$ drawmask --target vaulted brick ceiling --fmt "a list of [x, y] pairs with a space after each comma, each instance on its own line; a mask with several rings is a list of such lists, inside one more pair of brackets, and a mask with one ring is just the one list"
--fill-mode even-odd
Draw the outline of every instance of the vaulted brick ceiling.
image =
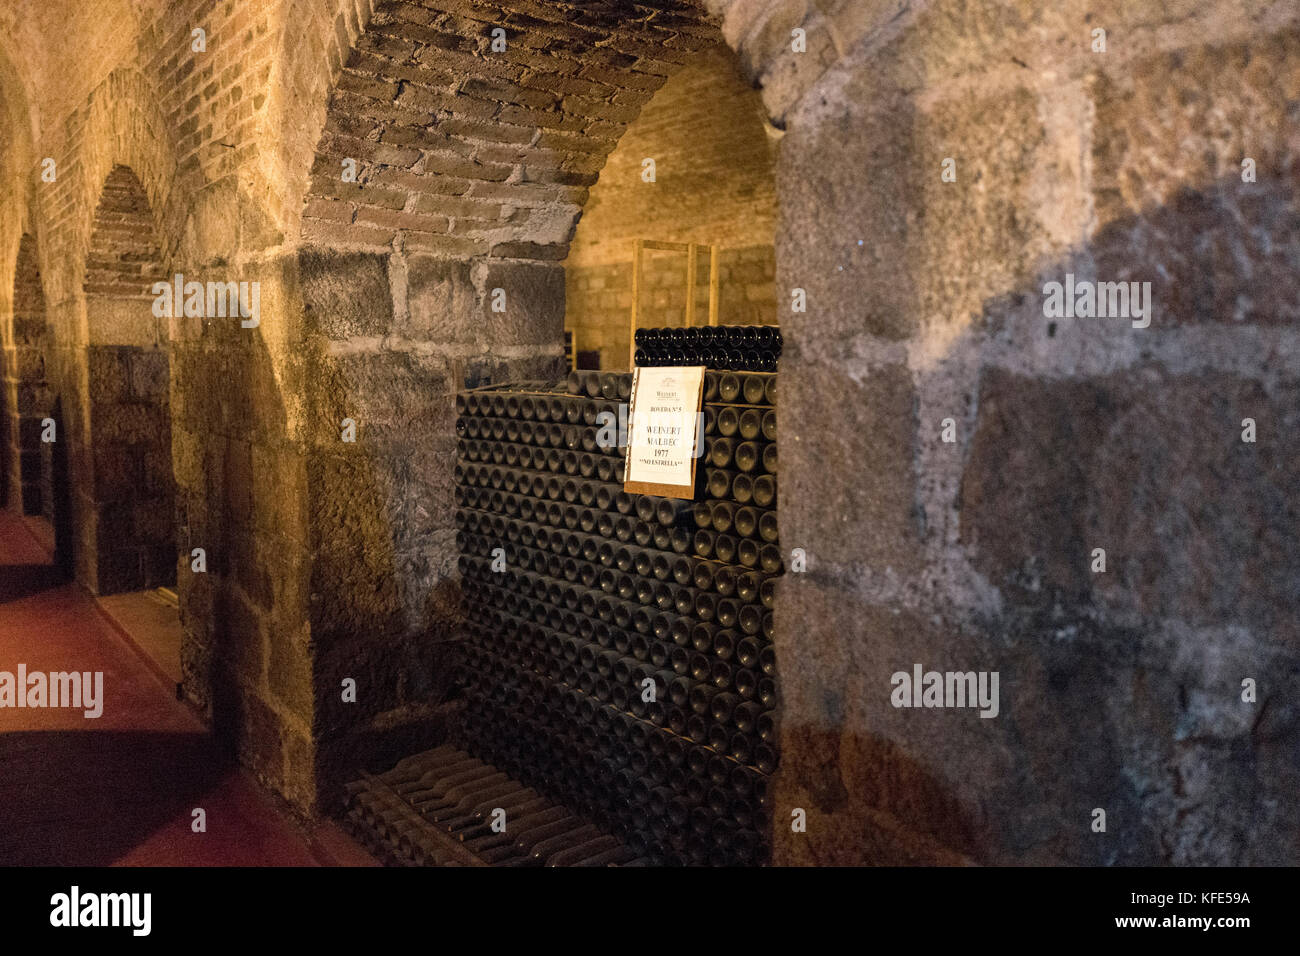
[[143, 186], [130, 167], [118, 166], [112, 170], [105, 183], [96, 211], [89, 253], [87, 257], [84, 287], [86, 295], [107, 295], [121, 297], [142, 297], [150, 294], [151, 285], [163, 276], [163, 272], [153, 218]]
[[[404, 248], [453, 254], [563, 259], [582, 203], [619, 136], [666, 78], [698, 49], [721, 40], [718, 30], [697, 7], [685, 2], [457, 2], [382, 2], [355, 46], [330, 101], [326, 126], [316, 152], [311, 190], [304, 216], [304, 237], [325, 244], [389, 245], [400, 232]], [[356, 183], [343, 181], [346, 159], [356, 160]], [[505, 29], [506, 50], [492, 50], [495, 28]]]

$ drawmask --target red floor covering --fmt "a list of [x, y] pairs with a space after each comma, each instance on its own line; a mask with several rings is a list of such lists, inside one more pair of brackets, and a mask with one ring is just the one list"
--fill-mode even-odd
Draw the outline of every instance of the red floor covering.
[[[100, 615], [91, 596], [74, 584], [61, 583], [35, 539], [12, 512], [0, 508], [0, 669], [15, 675], [21, 662], [29, 671], [103, 671], [103, 716], [88, 720], [80, 710], [0, 707], [0, 864], [79, 865], [311, 865], [367, 862], [366, 856], [329, 823], [307, 830], [278, 808], [269, 794], [220, 755], [199, 719]], [[195, 834], [191, 828], [193, 808], [205, 810], [207, 831]]]

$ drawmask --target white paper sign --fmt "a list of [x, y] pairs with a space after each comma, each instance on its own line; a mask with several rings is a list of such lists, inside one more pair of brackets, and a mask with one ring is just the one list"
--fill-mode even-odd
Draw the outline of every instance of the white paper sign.
[[[630, 413], [626, 483], [647, 484], [680, 488], [688, 498], [693, 487], [696, 433], [705, 367], [645, 367], [635, 369]], [[661, 495], [669, 492], [656, 490]]]

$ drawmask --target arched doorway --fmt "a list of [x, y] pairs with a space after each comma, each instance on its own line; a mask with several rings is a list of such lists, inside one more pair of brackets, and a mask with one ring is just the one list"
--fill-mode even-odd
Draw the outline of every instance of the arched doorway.
[[101, 595], [174, 585], [176, 578], [174, 491], [171, 450], [168, 319], [154, 316], [152, 285], [165, 278], [152, 212], [141, 182], [130, 168], [118, 165], [107, 176], [95, 216], [84, 281], [88, 335], [86, 350], [92, 484], [77, 491], [92, 498], [82, 513], [93, 514], [93, 527], [81, 530], [81, 543], [90, 549], [91, 588]]
[[5, 397], [7, 441], [7, 486], [9, 506], [24, 515], [50, 517], [51, 498], [47, 469], [43, 476], [40, 433], [42, 420], [50, 409], [50, 396], [46, 378], [46, 351], [49, 345], [49, 333], [35, 239], [28, 233], [21, 237], [16, 266], [13, 295], [13, 334], [5, 365]]
[[[298, 262], [304, 308], [304, 352], [312, 356], [308, 416], [315, 430], [306, 454], [313, 563], [311, 629], [320, 730], [314, 767], [327, 804], [362, 754], [372, 761], [385, 745], [393, 757], [418, 749], [421, 720], [443, 733], [460, 621], [453, 466], [457, 455], [455, 392], [468, 387], [562, 377], [567, 263], [578, 219], [621, 136], [671, 78], [698, 64], [669, 102], [712, 97], [716, 83], [700, 56], [728, 60], [720, 29], [693, 3], [594, 10], [577, 22], [558, 7], [543, 20], [534, 8], [482, 19], [430, 2], [380, 7], [354, 47], [334, 91], [312, 169]], [[730, 62], [723, 108], [744, 104], [734, 140], [759, 153], [757, 167], [740, 171], [722, 166], [729, 137], [722, 135], [706, 168], [692, 168], [678, 225], [698, 216], [711, 180], [740, 180], [728, 211], [713, 210], [698, 236], [713, 241], [748, 198], [766, 207], [762, 223], [735, 237], [737, 248], [770, 247], [773, 224], [770, 145]], [[665, 185], [696, 161], [708, 119], [696, 110], [687, 128], [648, 128], [651, 140], [666, 135]], [[760, 264], [756, 289], [739, 300], [756, 308], [738, 321], [776, 318], [771, 269]], [[362, 669], [368, 679], [364, 705], [350, 706], [335, 690]], [[493, 31], [504, 21], [505, 47], [493, 49]], [[340, 437], [339, 422], [355, 424], [354, 440]]]
[[[628, 369], [634, 243], [636, 239], [698, 245], [695, 267], [695, 323], [707, 322], [710, 292], [710, 245], [716, 249], [718, 324], [771, 324], [776, 322], [774, 239], [776, 208], [774, 169], [775, 139], [769, 136], [761, 99], [741, 74], [734, 53], [721, 42], [699, 51], [667, 80], [628, 127], [609, 156], [584, 206], [565, 265], [565, 329], [577, 368]], [[638, 326], [658, 327], [683, 325], [686, 309], [687, 253], [644, 251], [638, 294]]]

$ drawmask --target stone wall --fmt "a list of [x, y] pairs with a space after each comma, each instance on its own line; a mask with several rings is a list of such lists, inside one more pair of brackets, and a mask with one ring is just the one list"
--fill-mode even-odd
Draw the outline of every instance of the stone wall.
[[[778, 805], [808, 810], [808, 833], [793, 833], [777, 814], [778, 861], [789, 863], [889, 862], [1262, 864], [1296, 860], [1298, 651], [1293, 620], [1300, 556], [1292, 540], [1300, 476], [1284, 445], [1297, 420], [1295, 281], [1300, 252], [1295, 106], [1300, 91], [1294, 4], [1174, 5], [1155, 14], [1118, 5], [938, 4], [819, 5], [837, 60], [804, 95], [787, 94], [799, 68], [769, 60], [765, 98], [787, 125], [779, 166], [778, 287], [807, 289], [808, 312], [786, 314], [780, 420], [801, 439], [783, 444], [781, 541], [807, 550], [809, 573], [787, 575], [778, 595], [778, 651], [785, 693]], [[1156, 313], [1146, 329], [1124, 319], [1046, 319], [1043, 286], [1068, 274], [1092, 281], [1151, 281]], [[1000, 672], [1000, 714], [891, 706], [892, 674], [925, 670]], [[768, 21], [736, 2], [723, 31], [757, 53], [784, 30], [781, 7]], [[1093, 28], [1106, 29], [1107, 52], [1093, 52]], [[1245, 418], [1258, 422], [1257, 442], [1242, 442]], [[1242, 182], [1244, 158], [1254, 159], [1258, 180]], [[1256, 681], [1258, 699], [1243, 702], [1243, 680]], [[1092, 830], [1097, 808], [1106, 811], [1106, 832]], [[951, 157], [957, 180], [941, 177]]]
[[[457, 590], [450, 516], [451, 394], [460, 387], [541, 375], [559, 364], [566, 283], [595, 276], [570, 255], [576, 221], [622, 134], [671, 77], [723, 37], [777, 129], [773, 303], [787, 342], [782, 368], [782, 543], [805, 550], [809, 566], [780, 585], [776, 641], [785, 697], [774, 815], [778, 862], [1253, 863], [1300, 860], [1295, 621], [1297, 475], [1285, 442], [1297, 422], [1297, 16], [1294, 2], [1176, 2], [1154, 12], [1120, 4], [762, 0], [577, 4], [528, 0], [269, 0], [249, 3], [49, 0], [0, 8], [0, 242], [0, 314], [7, 361], [13, 353], [20, 237], [33, 236], [49, 331], [43, 364], [70, 494], [63, 514], [79, 535], [96, 526], [95, 453], [112, 445], [94, 411], [90, 373], [131, 342], [96, 342], [91, 332], [124, 313], [97, 311], [89, 282], [95, 215], [111, 172], [128, 167], [147, 200], [161, 274], [261, 284], [261, 322], [174, 317], [156, 343], [166, 351], [186, 691], [251, 769], [305, 812], [329, 807], [345, 774], [437, 740], [451, 705], [447, 685]], [[1000, 672], [1000, 716], [890, 706], [891, 674], [914, 666]], [[1065, 277], [1150, 281], [1157, 312], [1145, 330], [1121, 320], [1045, 319], [1042, 288]], [[98, 550], [76, 540], [78, 577], [94, 585]], [[121, 360], [120, 384], [137, 381], [136, 352]], [[791, 809], [808, 811], [807, 833], [790, 831]], [[189, 571], [192, 549], [206, 549], [207, 571]], [[793, 288], [806, 290], [807, 312], [790, 312]], [[1092, 30], [1106, 30], [1107, 52], [1092, 52]], [[1257, 681], [1257, 701], [1240, 700], [1244, 678]], [[1107, 832], [1090, 829], [1095, 808], [1107, 810]], [[356, 705], [339, 694], [347, 677], [357, 681]], [[1257, 441], [1241, 442], [1244, 418], [1256, 421]]]
[[[286, 213], [287, 161], [278, 147], [324, 112], [324, 100], [290, 109], [272, 91], [272, 70], [290, 69], [299, 85], [325, 89], [332, 65], [320, 45], [347, 42], [346, 16], [315, 3], [309, 18], [279, 3], [107, 3], [9, 6], [0, 12], [0, 34], [14, 42], [0, 46], [0, 98], [18, 135], [3, 144], [4, 245], [11, 264], [17, 237], [7, 233], [11, 221], [37, 236], [51, 338], [46, 365], [60, 437], [51, 454], [67, 503], [55, 529], [81, 583], [97, 589], [101, 558], [96, 478], [121, 473], [102, 457], [148, 436], [160, 456], [151, 453], [145, 500], [157, 504], [146, 529], [139, 501], [130, 505], [129, 534], [152, 537], [171, 524], [170, 567], [179, 567], [186, 693], [208, 714], [218, 734], [264, 782], [307, 810], [316, 800], [311, 723], [314, 705], [306, 621], [305, 536], [299, 533], [301, 466], [288, 437], [301, 421], [301, 403], [281, 396], [301, 390], [300, 379], [286, 380], [296, 293], [295, 250], [282, 248], [304, 204], [300, 188]], [[261, 281], [262, 323], [244, 330], [236, 319], [177, 317], [152, 327], [152, 296], [133, 298], [95, 283], [92, 234], [106, 183], [118, 166], [129, 170], [143, 191], [159, 271], [199, 281]], [[162, 547], [148, 548], [133, 544], [145, 585], [165, 575]], [[300, 28], [322, 15], [331, 26], [304, 43]], [[162, 482], [173, 479], [175, 507], [161, 503]], [[194, 548], [205, 549], [206, 571], [190, 571]], [[304, 171], [310, 164], [310, 144], [292, 159]], [[92, 393], [124, 400], [118, 406], [92, 403]], [[277, 94], [298, 88], [277, 72]], [[0, 304], [9, 315], [8, 289], [0, 289]], [[360, 10], [348, 3], [354, 35]]]

